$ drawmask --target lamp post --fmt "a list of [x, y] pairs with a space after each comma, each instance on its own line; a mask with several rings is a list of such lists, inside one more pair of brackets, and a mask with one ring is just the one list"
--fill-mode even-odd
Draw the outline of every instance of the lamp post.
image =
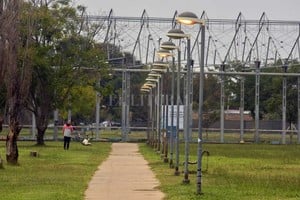
[[178, 51], [178, 56], [177, 77], [177, 95], [176, 99], [177, 103], [177, 107], [176, 126], [177, 127], [176, 134], [176, 158], [175, 171], [175, 175], [179, 175], [180, 174], [179, 169], [179, 139], [180, 121], [180, 109], [179, 105], [180, 99], [180, 87], [181, 69], [181, 52], [179, 48]]
[[[151, 146], [153, 146], [154, 142], [153, 144], [154, 135], [153, 126], [153, 92], [152, 88], [153, 88], [157, 85], [153, 84], [153, 87], [150, 81], [146, 81], [150, 84], [147, 85], [145, 82], [142, 86], [140, 90], [142, 94], [143, 93], [149, 94], [148, 95], [148, 102], [149, 110], [148, 115], [147, 132], [147, 144]], [[154, 77], [156, 77], [155, 75]]]
[[[201, 194], [202, 180], [202, 144], [203, 142], [202, 137], [202, 133], [203, 111], [203, 101], [204, 79], [204, 61], [205, 39], [205, 21], [201, 19], [197, 19], [199, 18], [194, 13], [188, 12], [184, 12], [180, 14], [179, 14], [176, 20], [180, 23], [188, 25], [200, 24], [201, 28], [201, 49], [200, 66], [200, 70], [199, 91], [199, 108], [198, 115], [199, 113], [198, 130], [198, 137], [197, 158], [197, 194]], [[190, 44], [188, 44], [188, 71], [189, 73], [190, 67]], [[187, 40], [188, 43], [191, 41]]]
[[190, 87], [192, 73], [191, 70], [190, 46], [190, 36], [184, 33], [182, 30], [178, 29], [171, 29], [166, 35], [172, 39], [181, 39], [186, 38], [187, 40], [187, 54], [188, 52], [187, 59], [187, 77], [186, 81], [187, 81], [186, 87], [185, 104], [185, 116], [184, 125], [185, 145], [185, 151], [184, 178], [183, 183], [189, 183], [190, 181], [188, 176], [189, 148], [189, 136], [191, 128], [190, 126], [191, 116], [191, 91], [192, 91]]
[[[282, 82], [282, 114], [282, 135], [281, 142], [282, 144], [286, 144], [286, 114], [287, 106], [286, 108], [287, 92], [287, 78], [288, 77], [284, 76]], [[282, 67], [284, 73], [287, 73], [288, 67], [288, 65], [287, 60], [284, 65]], [[290, 142], [292, 142], [291, 140]], [[292, 130], [292, 127], [291, 128]]]
[[[151, 125], [151, 132], [150, 141], [148, 141], [153, 148], [156, 149], [157, 146], [156, 145], [157, 140], [156, 139], [157, 134], [155, 126], [156, 119], [157, 114], [157, 110], [155, 106], [155, 99], [153, 102], [153, 95], [156, 96], [154, 93], [155, 93], [155, 90], [154, 90], [158, 84], [158, 82], [156, 82], [146, 81], [141, 88], [141, 91], [146, 90], [144, 91], [150, 93], [151, 105], [150, 104], [151, 109], [149, 114], [151, 113], [150, 117]], [[159, 77], [156, 78], [159, 79]]]
[[202, 134], [203, 112], [203, 101], [204, 81], [204, 65], [205, 37], [205, 23], [201, 23], [201, 54], [200, 71], [199, 90], [199, 112], [198, 135], [198, 142], [197, 161], [197, 194], [201, 194], [202, 192], [202, 145], [203, 141]]
[[[170, 163], [170, 168], [173, 168], [174, 166], [173, 162], [174, 144], [174, 101], [174, 97], [175, 77], [175, 58], [173, 54], [172, 55], [172, 73], [171, 92], [171, 128], [170, 147], [170, 160], [169, 165]], [[175, 175], [179, 175], [178, 166], [179, 168], [179, 142], [178, 138], [179, 138], [178, 130], [179, 130], [177, 126], [176, 137], [175, 135], [176, 141], [176, 147], [175, 145], [176, 151], [176, 158], [175, 171]], [[163, 42], [160, 46], [161, 48], [165, 50], [172, 51], [176, 49], [178, 49], [178, 58], [179, 56], [179, 49], [173, 42], [169, 41], [165, 42]], [[177, 112], [177, 116], [179, 113], [180, 112]], [[179, 81], [179, 80], [180, 79], [176, 80]], [[178, 106], [178, 101], [177, 104]]]
[[[168, 104], [169, 106], [168, 99], [168, 93], [167, 95], [165, 89], [162, 90], [164, 90], [162, 107], [163, 107], [162, 113], [163, 117], [162, 121], [163, 135], [163, 147], [161, 152], [161, 156], [163, 159], [165, 163], [169, 162], [168, 155]], [[166, 58], [173, 55], [169, 50], [163, 49], [161, 49], [157, 51], [157, 55], [161, 58]], [[164, 81], [163, 79], [162, 82]], [[163, 86], [163, 83], [162, 84]]]
[[261, 62], [258, 60], [256, 60], [255, 63], [256, 68], [255, 71], [255, 138], [254, 136], [255, 143], [259, 143], [259, 110], [259, 102], [260, 84], [260, 66]]
[[[161, 77], [158, 78], [157, 89], [158, 94], [157, 103], [157, 138], [158, 140], [157, 145], [157, 152], [160, 152], [161, 134], [161, 123], [160, 125], [161, 119], [161, 102], [162, 104], [161, 97], [161, 82], [160, 84]], [[158, 62], [154, 62], [151, 71], [154, 72], [161, 74], [166, 73], [168, 68], [169, 64], [161, 61], [156, 61]]]

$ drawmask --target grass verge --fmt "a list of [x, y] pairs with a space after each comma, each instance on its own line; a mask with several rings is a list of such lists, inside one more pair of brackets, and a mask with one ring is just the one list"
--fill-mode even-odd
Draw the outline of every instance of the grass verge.
[[[169, 164], [163, 162], [160, 155], [149, 146], [141, 143], [140, 150], [161, 183], [160, 189], [167, 195], [166, 199], [175, 200], [197, 199], [206, 200], [226, 199], [237, 200], [254, 200], [262, 199], [267, 200], [286, 199], [293, 200], [300, 199], [300, 150], [299, 145], [279, 145], [257, 144], [204, 144], [204, 150], [209, 151], [210, 155], [209, 157], [204, 156], [202, 164], [203, 175], [202, 178], [202, 189], [203, 195], [196, 195], [196, 171], [197, 165], [190, 165], [188, 170], [192, 173], [189, 176], [190, 184], [182, 184], [183, 174], [183, 167], [182, 163], [184, 159], [184, 149], [183, 144], [180, 149], [180, 167], [181, 175], [177, 176], [174, 175], [174, 169], [170, 169]], [[190, 144], [190, 161], [197, 161], [197, 144]]]
[[[86, 190], [89, 181], [96, 170], [98, 165], [107, 157], [111, 149], [111, 143], [105, 143], [95, 142], [90, 146], [84, 146], [77, 142], [71, 142], [69, 150], [63, 150], [63, 142], [47, 142], [44, 147], [34, 146], [35, 142], [18, 142], [19, 152], [19, 166], [13, 166], [4, 164], [4, 169], [0, 169], [0, 188], [1, 200], [71, 200], [80, 200], [84, 199], [84, 191]], [[5, 141], [0, 141], [0, 155], [5, 161]], [[38, 157], [30, 157], [30, 151], [38, 151]]]

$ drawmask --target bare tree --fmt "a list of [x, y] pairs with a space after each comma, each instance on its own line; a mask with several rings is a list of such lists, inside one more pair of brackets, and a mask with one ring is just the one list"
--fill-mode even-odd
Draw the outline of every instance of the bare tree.
[[[0, 0], [1, 9], [0, 14], [1, 28], [0, 39], [1, 37], [0, 46], [0, 50], [1, 54], [0, 63], [1, 70], [7, 94], [6, 95], [7, 113], [9, 128], [6, 141], [6, 159], [9, 164], [18, 164], [18, 152], [17, 139], [21, 129], [19, 122], [20, 114], [23, 109], [25, 100], [27, 96], [29, 84], [31, 80], [31, 72], [30, 65], [26, 49], [28, 45], [28, 41], [21, 41], [20, 38], [20, 12], [21, 0], [12, 0], [6, 1]], [[22, 45], [25, 50], [21, 50]]]

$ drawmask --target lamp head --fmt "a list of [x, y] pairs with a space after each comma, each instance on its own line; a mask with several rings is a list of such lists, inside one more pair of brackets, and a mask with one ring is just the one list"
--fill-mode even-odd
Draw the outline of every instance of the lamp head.
[[156, 87], [156, 82], [152, 82], [148, 81], [143, 85], [143, 87], [154, 88]]
[[152, 76], [148, 77], [147, 76], [146, 81], [154, 82], [158, 82], [158, 78], [156, 77], [150, 77]]
[[156, 85], [156, 82], [146, 81], [143, 85], [143, 87], [148, 87], [149, 88]]
[[168, 31], [167, 36], [173, 39], [181, 39], [189, 37], [189, 35], [184, 33], [181, 29], [170, 29], [172, 30]]
[[163, 49], [172, 51], [173, 50], [178, 49], [178, 48], [174, 43], [170, 41], [165, 41], [167, 42], [163, 42], [160, 47]]
[[161, 74], [153, 71], [149, 73], [148, 76], [156, 77], [160, 78], [161, 76]]
[[204, 21], [199, 19], [197, 15], [191, 12], [184, 12], [180, 14], [179, 14], [177, 18], [176, 16], [176, 19], [179, 23], [187, 25], [202, 24], [204, 24]]
[[161, 74], [166, 73], [169, 66], [169, 63], [164, 62], [160, 61], [157, 61], [153, 63], [152, 66], [151, 72], [159, 73]]
[[151, 86], [144, 84], [143, 84], [141, 88], [142, 89], [151, 89]]
[[149, 88], [150, 89], [146, 88], [142, 88], [139, 90], [143, 93], [149, 93], [151, 89]]
[[157, 51], [157, 54], [161, 57], [168, 57], [173, 56], [172, 52], [171, 54], [169, 50], [163, 49], [159, 49], [161, 50]]
[[169, 63], [164, 62], [160, 61], [157, 61], [152, 64], [153, 66], [154, 67], [167, 68], [169, 67]]
[[153, 67], [151, 70], [154, 72], [163, 74], [167, 72], [167, 69], [165, 68]]

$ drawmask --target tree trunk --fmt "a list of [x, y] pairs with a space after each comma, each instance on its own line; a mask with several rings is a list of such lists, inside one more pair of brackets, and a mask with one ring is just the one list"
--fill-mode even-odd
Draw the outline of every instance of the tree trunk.
[[7, 135], [6, 146], [6, 159], [8, 163], [16, 165], [17, 163], [18, 165], [18, 158], [19, 154], [18, 153], [17, 138], [16, 134], [15, 134], [10, 130], [9, 134]]
[[37, 131], [38, 131], [37, 136], [37, 145], [45, 145], [44, 138], [45, 130], [42, 130], [38, 128]]
[[12, 165], [18, 164], [18, 156], [19, 156], [18, 152], [17, 139], [22, 128], [22, 127], [19, 126], [19, 123], [16, 116], [15, 115], [19, 112], [14, 112], [9, 114], [16, 114], [10, 116], [9, 131], [6, 141], [6, 159], [9, 164], [14, 164]]
[[[5, 31], [4, 38], [5, 44], [3, 65], [5, 70], [4, 83], [6, 88], [7, 94], [6, 98], [7, 104], [7, 113], [9, 125], [9, 132], [7, 136], [6, 143], [6, 158], [8, 163], [13, 164], [18, 164], [18, 154], [17, 139], [22, 127], [19, 126], [19, 121], [22, 111], [24, 107], [24, 103], [28, 95], [29, 87], [31, 80], [31, 66], [28, 61], [27, 48], [28, 43], [26, 40], [26, 46], [21, 46], [20, 37], [21, 37], [20, 30], [20, 6], [21, 0], [11, 0], [9, 1], [4, 1], [7, 5], [5, 8], [5, 16], [3, 20], [2, 30]], [[20, 47], [23, 47], [25, 53], [21, 55], [22, 50], [19, 52]], [[23, 58], [23, 61], [18, 57]]]
[[[37, 145], [45, 145], [44, 136], [47, 129], [48, 124], [48, 120], [49, 116], [48, 117], [49, 112], [50, 112], [48, 108], [52, 107], [47, 104], [43, 103], [40, 104], [34, 104], [39, 107], [36, 107], [37, 111], [36, 110], [35, 114], [37, 133], [37, 141], [36, 139]], [[45, 101], [44, 98], [43, 100]]]

